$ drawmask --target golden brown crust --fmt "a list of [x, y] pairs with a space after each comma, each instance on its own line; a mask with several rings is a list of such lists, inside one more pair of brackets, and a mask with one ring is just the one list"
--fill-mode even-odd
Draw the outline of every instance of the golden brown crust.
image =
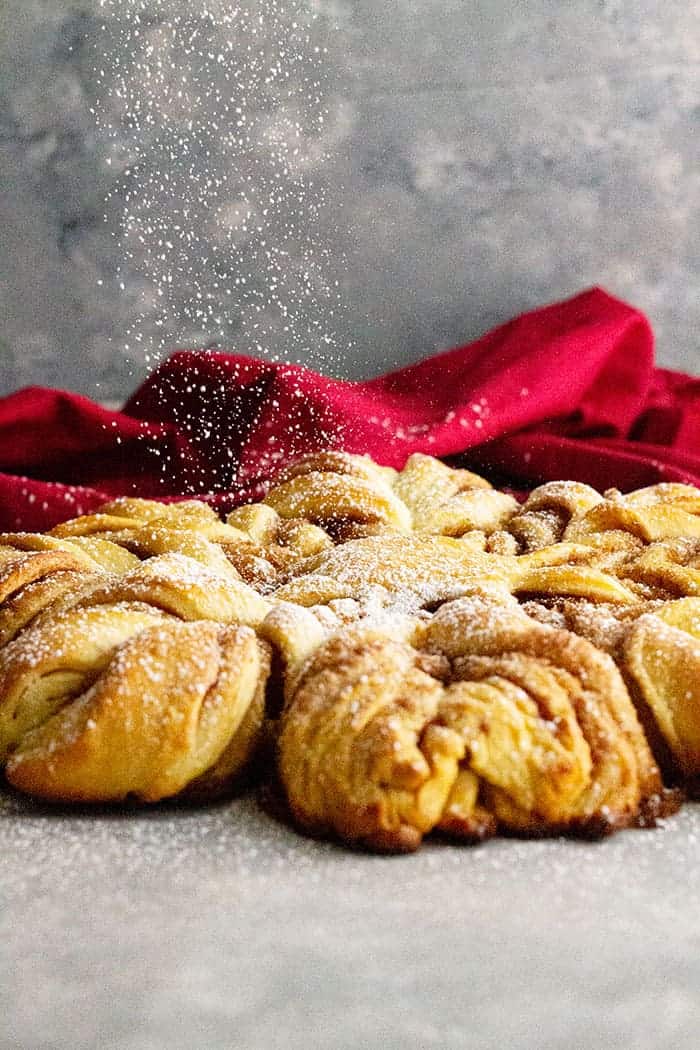
[[[0, 756], [7, 761], [7, 778], [17, 787], [48, 798], [87, 801], [114, 800], [130, 794], [151, 800], [178, 792], [194, 780], [191, 793], [199, 798], [223, 792], [256, 749], [264, 717], [264, 685], [269, 669], [269, 649], [246, 624], [259, 625], [270, 610], [269, 602], [239, 578], [222, 554], [225, 576], [180, 552], [154, 556], [121, 575], [63, 569], [65, 550], [40, 550], [6, 559], [21, 585], [0, 608], [0, 625], [8, 641], [0, 651]], [[166, 728], [177, 714], [176, 696], [186, 705], [202, 703], [196, 735], [156, 731], [158, 717]], [[219, 652], [218, 693], [196, 692], [212, 672]], [[180, 630], [182, 620], [192, 623], [192, 631]], [[163, 714], [151, 718], [144, 705]], [[176, 741], [182, 746], [175, 766]], [[203, 539], [205, 555], [212, 545]], [[17, 559], [24, 570], [18, 577]]]
[[275, 598], [307, 606], [327, 603], [335, 599], [346, 598], [383, 605], [400, 606], [406, 611], [430, 607], [474, 590], [490, 586], [508, 594], [516, 568], [514, 561], [472, 551], [460, 540], [448, 537], [414, 534], [403, 536], [393, 533], [350, 541], [302, 562], [290, 582], [275, 591]]
[[426, 833], [435, 829], [477, 840], [498, 828], [533, 834], [608, 830], [635, 822], [645, 800], [660, 794], [662, 781], [615, 663], [577, 635], [536, 624], [519, 610], [476, 597], [444, 605], [426, 626], [416, 626], [412, 643], [358, 627], [333, 636], [316, 650], [298, 677], [283, 716], [279, 747], [280, 773], [295, 819], [316, 834], [331, 834], [378, 849], [414, 849]]
[[410, 510], [413, 530], [420, 533], [458, 537], [476, 529], [488, 534], [502, 528], [518, 508], [517, 501], [510, 495], [492, 488], [486, 480], [469, 471], [451, 468], [433, 457], [417, 453], [412, 455], [394, 481], [393, 489]]
[[631, 559], [626, 567], [626, 571], [630, 578], [641, 587], [645, 587], [651, 595], [667, 598], [700, 595], [700, 539], [677, 538], [652, 543]]
[[16, 550], [29, 551], [50, 550], [67, 552], [78, 558], [83, 564], [85, 570], [94, 572], [101, 568], [108, 572], [118, 573], [127, 571], [138, 564], [139, 558], [124, 547], [108, 539], [106, 534], [88, 533], [84, 535], [74, 535], [64, 538], [57, 538], [51, 534], [23, 534], [5, 534], [1, 539]]
[[102, 574], [81, 572], [67, 569], [56, 571], [32, 581], [21, 587], [0, 605], [0, 648], [13, 639], [39, 615], [49, 609], [55, 608], [62, 598], [70, 602], [77, 601], [85, 588], [90, 589], [100, 584], [103, 579]]
[[265, 502], [285, 518], [305, 518], [314, 524], [328, 528], [337, 523], [351, 522], [388, 525], [401, 531], [408, 531], [411, 526], [410, 515], [404, 503], [395, 497], [390, 488], [382, 482], [347, 474], [340, 475], [332, 472], [313, 471], [301, 474], [274, 487], [265, 498]]
[[327, 451], [300, 458], [284, 467], [262, 503], [240, 507], [223, 522], [208, 504], [193, 499], [174, 504], [119, 498], [46, 534], [8, 533], [0, 537], [0, 748], [10, 782], [22, 790], [61, 800], [155, 799], [177, 794], [203, 799], [229, 790], [258, 748], [266, 714], [280, 715], [279, 768], [294, 819], [309, 831], [381, 850], [411, 850], [431, 831], [474, 842], [494, 834], [600, 834], [631, 823], [648, 824], [678, 803], [662, 786], [658, 762], [673, 782], [700, 783], [700, 611], [700, 490], [684, 485], [656, 485], [624, 495], [566, 481], [543, 484], [522, 505], [478, 476], [417, 453], [398, 471], [343, 452]]
[[[497, 688], [501, 695], [510, 694], [507, 724], [513, 729], [513, 710], [524, 711], [516, 690], [527, 693], [535, 711], [537, 732], [545, 735], [534, 748], [531, 739], [514, 763], [531, 767], [533, 754], [538, 776], [542, 776], [539, 759], [549, 751], [541, 786], [545, 801], [531, 806], [533, 787], [527, 787], [524, 796], [511, 795], [507, 803], [508, 820], [530, 825], [543, 819], [546, 825], [578, 826], [603, 818], [614, 826], [634, 819], [641, 800], [661, 790], [660, 775], [643, 735], [633, 706], [613, 660], [583, 639], [570, 632], [536, 624], [521, 612], [474, 600], [465, 600], [445, 606], [425, 629], [423, 645], [443, 652], [452, 662], [461, 697], [473, 696], [475, 682], [482, 705], [484, 685]], [[550, 811], [547, 799], [552, 791], [558, 796], [558, 778], [566, 789]], [[503, 806], [502, 785], [496, 783], [499, 806]], [[566, 740], [567, 755], [558, 757], [559, 747]], [[585, 750], [589, 754], [590, 768], [586, 773]], [[587, 745], [580, 751], [576, 735]], [[543, 742], [550, 733], [549, 746]]]
[[267, 675], [268, 655], [250, 628], [202, 622], [187, 624], [164, 620], [156, 626], [139, 631], [117, 650], [90, 687], [78, 694], [34, 730], [26, 733], [9, 758], [6, 774], [11, 785], [44, 798], [63, 801], [117, 801], [132, 796], [150, 802], [177, 794], [194, 781], [194, 794], [217, 793], [245, 766], [262, 726], [261, 681]]
[[[0, 603], [3, 603], [27, 585], [41, 579], [45, 579], [57, 572], [71, 571], [80, 573], [87, 571], [83, 559], [68, 551], [50, 550], [31, 552], [17, 551], [0, 548]], [[92, 571], [99, 571], [99, 567], [92, 563]]]
[[258, 626], [270, 611], [270, 603], [255, 590], [242, 581], [228, 576], [224, 577], [184, 554], [174, 553], [154, 557], [142, 563], [135, 569], [119, 577], [110, 579], [90, 590], [82, 602], [91, 606], [108, 605], [123, 602], [144, 602], [184, 620], [213, 620], [223, 623], [236, 623]]
[[463, 747], [457, 735], [433, 725], [443, 690], [439, 683], [419, 667], [418, 655], [409, 645], [370, 631], [332, 637], [312, 658], [284, 714], [279, 742], [280, 773], [295, 820], [315, 834], [336, 834], [345, 840], [377, 849], [405, 851], [417, 848], [423, 835], [437, 824], [457, 774]]
[[518, 540], [522, 554], [535, 551], [561, 541], [570, 522], [577, 520], [603, 499], [601, 495], [588, 485], [570, 481], [555, 481], [536, 487], [506, 525], [506, 529]]
[[263, 504], [251, 504], [235, 509], [226, 520], [247, 535], [249, 542], [241, 543], [221, 543], [225, 554], [244, 580], [264, 593], [268, 593], [285, 581], [303, 559], [333, 546], [333, 539], [326, 531], [302, 518], [284, 518], [270, 506]]
[[274, 480], [275, 485], [284, 483], [307, 474], [319, 472], [363, 478], [368, 481], [391, 486], [398, 473], [392, 468], [380, 466], [368, 456], [352, 454], [337, 450], [326, 450], [301, 456], [293, 460], [280, 470]]
[[670, 752], [674, 766], [682, 778], [689, 779], [700, 776], [700, 599], [691, 597], [663, 604], [638, 618], [627, 633], [621, 660], [641, 700], [652, 714], [655, 724]]
[[83, 536], [117, 533], [141, 528], [145, 525], [152, 525], [162, 529], [192, 531], [211, 540], [241, 540], [246, 538], [230, 525], [223, 522], [212, 508], [202, 501], [188, 500], [167, 504], [151, 500], [123, 497], [106, 504], [95, 514], [78, 517], [57, 525], [50, 531], [50, 535], [68, 538]]
[[691, 486], [668, 483], [662, 483], [624, 495], [612, 490], [605, 494], [607, 498], [596, 504], [582, 517], [572, 520], [562, 538], [576, 542], [590, 535], [596, 535], [608, 531], [625, 532], [637, 537], [645, 543], [680, 537], [700, 537], [700, 491]]
[[588, 640], [600, 651], [607, 653], [619, 662], [622, 647], [632, 624], [641, 616], [662, 604], [657, 601], [638, 601], [632, 604], [607, 602], [593, 602], [587, 599], [564, 597], [548, 602], [537, 600], [524, 602], [522, 608], [529, 616], [540, 622], [568, 630]]
[[117, 606], [68, 610], [29, 627], [0, 651], [0, 760], [14, 750], [28, 731], [36, 727], [69, 699], [84, 688], [104, 667], [117, 647], [133, 635], [160, 620], [163, 614], [142, 603], [123, 603]]

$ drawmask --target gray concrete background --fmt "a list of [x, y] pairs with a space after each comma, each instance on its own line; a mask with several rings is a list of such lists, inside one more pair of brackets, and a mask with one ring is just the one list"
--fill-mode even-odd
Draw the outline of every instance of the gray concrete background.
[[264, 814], [250, 797], [199, 812], [158, 807], [147, 812], [62, 815], [0, 795], [0, 1046], [5, 1050], [413, 1050], [697, 1050], [700, 1018], [700, 806], [689, 807], [657, 831], [628, 831], [600, 843], [495, 840], [476, 849], [432, 843], [410, 857], [372, 857], [304, 838]]
[[215, 345], [304, 362], [340, 377], [371, 374], [465, 340], [523, 310], [599, 283], [647, 311], [657, 332], [659, 360], [668, 365], [699, 371], [700, 269], [700, 0], [568, 0], [252, 0], [241, 10], [224, 0], [4, 0], [0, 5], [0, 288], [1, 392], [32, 382], [59, 384], [110, 400], [125, 396], [157, 358], [176, 346]]

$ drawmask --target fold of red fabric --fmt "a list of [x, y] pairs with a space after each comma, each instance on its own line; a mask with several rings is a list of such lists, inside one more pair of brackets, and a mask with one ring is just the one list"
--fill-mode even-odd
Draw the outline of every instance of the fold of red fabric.
[[700, 485], [700, 379], [654, 367], [652, 330], [642, 313], [596, 287], [567, 300], [526, 313], [473, 342], [367, 381], [332, 380], [300, 366], [274, 363], [221, 352], [177, 351], [151, 374], [120, 411], [110, 411], [82, 396], [39, 387], [25, 388], [0, 400], [0, 529], [42, 529], [89, 510], [118, 493], [167, 498], [197, 495], [224, 509], [262, 494], [265, 483], [289, 457], [328, 447], [369, 454], [382, 464], [400, 467], [413, 451], [455, 458], [501, 483], [524, 489], [557, 477], [582, 480], [600, 489], [614, 486], [624, 490], [662, 481], [686, 481]]

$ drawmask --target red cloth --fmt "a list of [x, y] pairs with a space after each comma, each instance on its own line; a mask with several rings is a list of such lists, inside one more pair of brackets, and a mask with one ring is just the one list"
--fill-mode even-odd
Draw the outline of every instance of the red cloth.
[[179, 351], [157, 368], [120, 411], [109, 411], [78, 395], [38, 387], [26, 388], [0, 401], [0, 529], [44, 529], [66, 518], [93, 510], [105, 499], [121, 493], [152, 497], [205, 496], [223, 510], [263, 492], [262, 483], [289, 457], [328, 446], [371, 455], [381, 463], [400, 468], [412, 452], [454, 457], [501, 483], [524, 489], [549, 479], [576, 478], [601, 489], [612, 486], [628, 489], [662, 481], [687, 481], [700, 485], [700, 379], [653, 368], [653, 334], [643, 314], [598, 288], [524, 315], [471, 343], [365, 382], [332, 380], [304, 368], [216, 352]]

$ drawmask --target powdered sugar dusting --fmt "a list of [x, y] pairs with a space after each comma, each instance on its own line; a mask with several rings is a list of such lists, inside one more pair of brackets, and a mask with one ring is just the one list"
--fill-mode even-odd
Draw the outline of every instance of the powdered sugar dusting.
[[[266, 0], [246, 6], [211, 0], [203, 6], [179, 0], [98, 0], [103, 23], [92, 47], [96, 90], [91, 111], [100, 136], [106, 141], [106, 163], [118, 176], [105, 203], [107, 221], [121, 228], [114, 272], [98, 279], [106, 294], [131, 297], [131, 323], [112, 348], [126, 366], [152, 367], [174, 348], [223, 349], [270, 360], [322, 364], [333, 353], [339, 362], [348, 349], [336, 340], [336, 314], [342, 310], [334, 220], [328, 210], [323, 170], [347, 118], [341, 105], [331, 107], [325, 41], [334, 24], [333, 7], [301, 0]], [[204, 392], [210, 405], [205, 426], [194, 427], [202, 437], [217, 423], [216, 402], [225, 418], [226, 392], [192, 369], [185, 392], [190, 401]], [[174, 403], [174, 420], [186, 434], [194, 431], [189, 409]], [[207, 480], [195, 471], [186, 481], [192, 491], [203, 491]], [[226, 462], [221, 468], [221, 488], [230, 484]], [[269, 465], [279, 458], [270, 434]], [[167, 481], [169, 466], [163, 456], [163, 482]]]
[[[20, 797], [0, 793], [0, 870], [5, 894], [16, 898], [51, 888], [53, 893], [82, 885], [96, 891], [102, 878], [122, 899], [136, 901], [151, 893], [167, 868], [170, 888], [202, 885], [196, 899], [202, 904], [201, 893], [234, 880], [256, 892], [284, 893], [310, 882], [317, 887], [327, 884], [341, 904], [344, 894], [372, 887], [377, 900], [387, 901], [391, 895], [406, 906], [416, 892], [440, 896], [445, 917], [465, 907], [465, 894], [489, 910], [539, 886], [558, 910], [567, 904], [584, 924], [595, 922], [595, 912], [585, 913], [592, 902], [616, 886], [616, 913], [621, 916], [647, 893], [663, 890], [670, 896], [657, 898], [661, 911], [672, 900], [700, 905], [700, 877], [696, 876], [700, 854], [700, 805], [689, 805], [671, 821], [655, 830], [628, 831], [599, 845], [563, 840], [524, 841], [493, 840], [471, 851], [444, 843], [427, 844], [423, 852], [399, 859], [352, 854], [332, 844], [305, 839], [261, 810], [253, 794], [203, 810], [165, 804], [147, 811], [121, 807], [86, 812], [49, 810]], [[608, 902], [605, 920], [614, 921]]]

